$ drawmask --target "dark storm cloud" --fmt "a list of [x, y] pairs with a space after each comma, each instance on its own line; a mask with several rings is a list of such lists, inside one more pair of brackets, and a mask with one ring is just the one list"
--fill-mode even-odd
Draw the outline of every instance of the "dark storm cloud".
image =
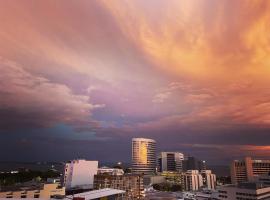
[[[129, 160], [130, 141], [132, 137], [149, 137], [157, 140], [159, 150], [177, 150], [196, 155], [214, 162], [221, 157], [229, 159], [247, 154], [258, 156], [266, 156], [269, 152], [270, 102], [269, 37], [270, 5], [269, 1], [248, 1], [239, 2], [221, 0], [217, 2], [196, 0], [184, 1], [124, 1], [86, 1], [82, 0], [52, 1], [0, 1], [0, 123], [1, 151], [1, 158], [33, 160], [38, 159], [66, 159], [79, 156], [101, 160], [120, 159]], [[22, 157], [18, 158], [18, 152], [23, 153]], [[103, 150], [104, 145], [109, 152]]]

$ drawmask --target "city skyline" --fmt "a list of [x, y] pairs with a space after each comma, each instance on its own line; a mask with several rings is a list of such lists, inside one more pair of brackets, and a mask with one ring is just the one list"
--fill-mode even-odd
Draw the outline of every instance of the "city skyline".
[[229, 164], [231, 160], [249, 156], [256, 158], [268, 158], [270, 153], [270, 89], [270, 56], [270, 5], [270, 1], [196, 0], [171, 1], [159, 0], [119, 0], [111, 1], [99, 0], [87, 1], [83, 0], [47, 1], [18, 0], [10, 1], [0, 0], [0, 161], [63, 161], [80, 157], [102, 161], [118, 161], [131, 162], [131, 139], [138, 137], [154, 139], [157, 143], [157, 151], [175, 151], [194, 156], [211, 164]]

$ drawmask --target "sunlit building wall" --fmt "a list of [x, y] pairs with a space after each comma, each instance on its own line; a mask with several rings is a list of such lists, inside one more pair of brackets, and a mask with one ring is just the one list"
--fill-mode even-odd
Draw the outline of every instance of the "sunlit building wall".
[[251, 157], [247, 157], [243, 160], [234, 160], [231, 165], [231, 179], [233, 184], [241, 183], [242, 182], [253, 181], [256, 176], [267, 174], [270, 172], [270, 160], [252, 160]]
[[213, 172], [210, 170], [204, 170], [200, 172], [202, 176], [203, 180], [204, 187], [210, 190], [214, 190], [216, 187], [216, 175], [211, 173]]
[[77, 160], [75, 160], [69, 161], [71, 162], [66, 163], [65, 167], [63, 185], [67, 188], [65, 189], [69, 190], [73, 188], [88, 189], [92, 189], [93, 187], [94, 179], [94, 175], [96, 175], [98, 170], [98, 161]]
[[132, 171], [133, 173], [144, 174], [150, 174], [155, 172], [156, 170], [156, 141], [152, 139], [140, 138], [133, 138], [132, 141]]
[[200, 174], [198, 170], [190, 170], [183, 174], [183, 179], [182, 186], [185, 191], [196, 191], [202, 188], [203, 186], [203, 178], [201, 174]]

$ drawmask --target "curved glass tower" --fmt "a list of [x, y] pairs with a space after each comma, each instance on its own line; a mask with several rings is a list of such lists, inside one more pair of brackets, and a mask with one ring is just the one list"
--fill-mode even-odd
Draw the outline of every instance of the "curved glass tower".
[[156, 166], [156, 141], [152, 139], [140, 138], [133, 138], [132, 141], [132, 171], [133, 173], [142, 174], [150, 174], [155, 172]]

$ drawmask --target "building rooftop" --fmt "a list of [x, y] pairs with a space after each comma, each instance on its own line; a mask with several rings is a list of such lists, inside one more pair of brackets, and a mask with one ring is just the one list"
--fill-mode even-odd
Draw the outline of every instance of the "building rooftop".
[[65, 198], [66, 200], [71, 199], [73, 199], [75, 197], [80, 197], [85, 199], [86, 200], [90, 200], [104, 197], [114, 195], [123, 194], [126, 192], [122, 190], [121, 190], [106, 188], [105, 189], [95, 190], [87, 192], [75, 194], [76, 195], [70, 195]]
[[31, 181], [27, 182], [20, 184], [9, 186], [1, 186], [0, 191], [3, 192], [7, 192], [24, 191], [29, 191], [38, 190], [42, 190], [44, 189], [44, 185], [55, 185], [57, 189], [58, 187], [59, 189], [59, 187], [58, 183], [54, 183], [38, 182]]
[[223, 186], [225, 187], [234, 187], [242, 189], [250, 189], [255, 190], [264, 188], [268, 187], [270, 187], [265, 185], [261, 182], [242, 182], [244, 183], [240, 183], [237, 185], [232, 184], [226, 185]]

